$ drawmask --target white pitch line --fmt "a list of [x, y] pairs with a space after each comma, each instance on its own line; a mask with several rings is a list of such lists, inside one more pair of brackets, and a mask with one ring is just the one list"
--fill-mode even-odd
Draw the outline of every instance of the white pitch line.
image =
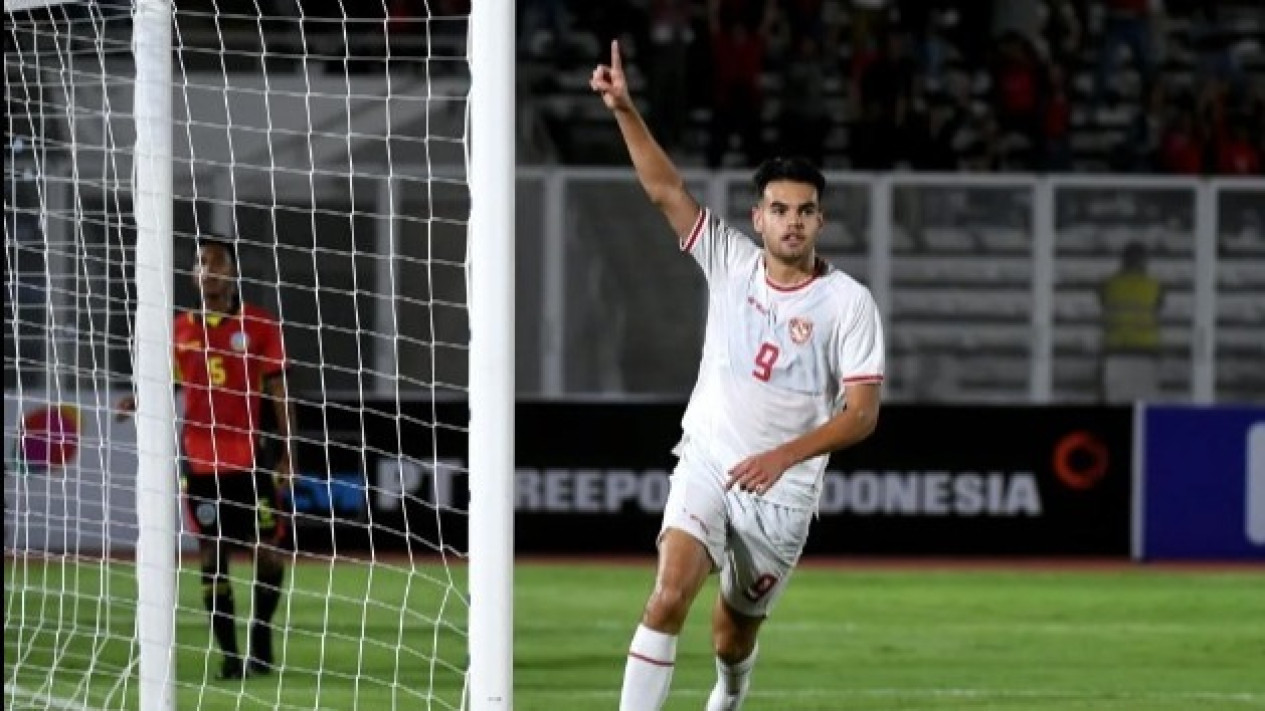
[[[854, 633], [863, 630], [899, 631], [905, 628], [972, 631], [1023, 632], [1057, 634], [1082, 634], [1105, 635], [1130, 634], [1185, 634], [1195, 631], [1208, 631], [1227, 630], [1242, 633], [1243, 627], [1238, 623], [1213, 626], [1203, 624], [1158, 623], [1138, 622], [1102, 623], [1036, 622], [1009, 621], [990, 624], [949, 622], [925, 625], [878, 625], [843, 622], [834, 623], [780, 622], [773, 620], [762, 630], [762, 634], [790, 632]], [[551, 622], [535, 623], [528, 621], [518, 621], [515, 629], [534, 631], [569, 631], [576, 627]], [[600, 620], [588, 624], [587, 627], [605, 630], [633, 630], [636, 626], [635, 620], [626, 623], [609, 620]]]
[[45, 709], [53, 709], [57, 711], [99, 711], [99, 710], [76, 701], [37, 691], [30, 691], [11, 683], [4, 683], [4, 694], [14, 697], [15, 704], [18, 700], [27, 700]]
[[[839, 689], [795, 688], [782, 690], [766, 689], [751, 689], [749, 696], [759, 698], [782, 699], [789, 698], [808, 699], [853, 697], [858, 698], [893, 698], [902, 699], [952, 698], [975, 699], [1055, 699], [1073, 701], [1086, 701], [1120, 699], [1158, 701], [1258, 703], [1265, 700], [1265, 693], [1200, 691], [1180, 692], [1133, 691], [1069, 692], [1014, 689], [942, 688], [916, 689], [881, 688]], [[554, 698], [610, 699], [619, 697], [619, 689], [567, 691], [533, 690], [529, 693], [519, 692], [522, 696]], [[701, 699], [711, 693], [711, 689], [686, 688], [680, 689], [673, 688], [670, 695]]]

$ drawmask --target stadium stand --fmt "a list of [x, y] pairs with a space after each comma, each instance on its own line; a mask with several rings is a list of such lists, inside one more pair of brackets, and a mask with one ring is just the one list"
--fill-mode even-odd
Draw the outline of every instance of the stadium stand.
[[[913, 172], [1015, 173], [1014, 185], [896, 184], [892, 197], [890, 330], [894, 399], [928, 401], [1025, 401], [1031, 356], [1032, 176], [1046, 174], [1260, 174], [1265, 138], [1265, 5], [1257, 0], [1134, 2], [1130, 0], [932, 0], [519, 0], [519, 163], [526, 167], [618, 166], [618, 173], [603, 179], [568, 174], [563, 228], [566, 254], [565, 392], [668, 394], [687, 391], [704, 316], [700, 288], [691, 266], [670, 251], [644, 247], [643, 235], [663, 232], [662, 219], [642, 201], [608, 112], [591, 96], [587, 78], [613, 36], [621, 40], [634, 93], [677, 162], [693, 171], [695, 193], [715, 205], [704, 167], [725, 169], [723, 204], [736, 224], [746, 224], [750, 196], [744, 178], [751, 161], [777, 145], [814, 151], [826, 169]], [[1177, 400], [1189, 395], [1196, 210], [1194, 189], [1133, 188], [1105, 191], [1068, 183], [1055, 192], [1054, 399], [1087, 402], [1096, 398], [1100, 282], [1113, 270], [1126, 243], [1141, 238], [1150, 249], [1152, 270], [1165, 286], [1163, 394]], [[413, 21], [409, 2], [366, 3], [354, 9], [367, 31], [347, 33], [323, 16], [320, 3], [304, 2], [304, 33], [254, 20], [252, 0], [220, 0], [218, 13], [181, 22], [185, 70], [258, 76], [259, 62], [339, 84], [358, 73], [360, 57], [388, 42], [394, 55], [424, 52], [426, 77], [393, 76], [393, 91], [409, 93], [457, 68], [466, 55], [461, 0], [431, 3], [441, 21]], [[1217, 397], [1265, 399], [1265, 303], [1265, 209], [1258, 188], [1217, 192]], [[866, 184], [835, 182], [826, 200], [830, 223], [820, 245], [825, 256], [864, 281], [868, 278], [871, 195]], [[541, 182], [526, 181], [531, 199], [520, 201], [521, 264], [535, 264], [545, 222]], [[426, 122], [456, 136], [465, 117], [445, 108], [394, 126], [401, 133], [422, 134]], [[715, 125], [718, 98], [759, 104], [758, 123]], [[521, 291], [536, 300], [544, 269], [520, 268]], [[757, 96], [716, 96], [717, 82], [736, 86], [754, 80]], [[269, 0], [267, 15], [293, 15], [293, 0]], [[729, 33], [714, 57], [711, 37], [723, 29]], [[538, 368], [528, 367], [519, 382], [534, 383]], [[538, 345], [545, 337], [524, 327], [525, 338]], [[550, 357], [538, 346], [523, 362]], [[335, 114], [314, 117], [318, 124], [342, 120]], [[329, 0], [329, 18], [340, 16], [339, 3]]]
[[[525, 88], [543, 114], [563, 163], [608, 164], [622, 159], [601, 106], [589, 101], [587, 77], [609, 38], [620, 37], [628, 57], [631, 84], [656, 124], [665, 125], [671, 98], [650, 94], [664, 56], [685, 85], [682, 126], [673, 153], [687, 164], [706, 164], [712, 137], [717, 69], [734, 62], [758, 68], [760, 145], [783, 144], [788, 111], [799, 103], [819, 103], [828, 123], [820, 161], [827, 167], [1114, 170], [1135, 172], [1178, 171], [1163, 147], [1164, 131], [1196, 116], [1205, 150], [1197, 172], [1230, 172], [1220, 154], [1231, 124], [1242, 126], [1255, 141], [1255, 168], [1245, 172], [1259, 173], [1265, 57], [1261, 37], [1265, 27], [1265, 5], [1249, 0], [1203, 3], [1171, 0], [1154, 9], [1151, 2], [1065, 0], [1022, 2], [937, 1], [713, 0], [709, 3], [666, 0], [601, 3], [601, 13], [587, 9], [588, 3], [530, 0], [522, 4], [529, 17], [552, 13], [550, 23], [527, 21], [520, 44]], [[731, 42], [708, 42], [735, 16], [758, 41], [759, 60], [750, 60]], [[743, 152], [734, 140], [711, 165], [745, 166]], [[818, 91], [794, 91], [801, 75], [823, 77]], [[1145, 39], [1143, 57], [1131, 48], [1138, 35]], [[1133, 5], [1144, 8], [1138, 18], [1122, 17]], [[803, 51], [806, 41], [825, 49]]]

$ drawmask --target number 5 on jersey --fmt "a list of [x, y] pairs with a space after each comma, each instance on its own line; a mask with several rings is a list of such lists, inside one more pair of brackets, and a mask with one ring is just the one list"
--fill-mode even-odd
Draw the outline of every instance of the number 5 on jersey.
[[759, 380], [767, 382], [771, 377], [773, 368], [780, 354], [780, 349], [772, 343], [764, 342], [761, 346], [755, 357], [755, 368], [751, 374]]
[[224, 361], [221, 356], [210, 356], [207, 360], [209, 379], [211, 385], [217, 387], [223, 386], [227, 379], [227, 374]]

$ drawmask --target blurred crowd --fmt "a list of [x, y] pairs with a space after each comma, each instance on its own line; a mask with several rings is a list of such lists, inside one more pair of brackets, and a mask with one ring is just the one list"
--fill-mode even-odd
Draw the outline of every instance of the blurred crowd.
[[593, 3], [582, 0], [519, 0], [519, 53], [528, 60], [592, 65], [597, 43], [577, 44], [574, 37], [623, 38], [630, 63], [641, 75], [649, 120], [669, 150], [681, 144], [696, 116], [707, 126], [701, 160], [714, 168], [729, 160], [752, 164], [773, 147], [860, 169], [1061, 171], [1077, 168], [1076, 131], [1107, 138], [1094, 152], [1100, 169], [1185, 174], [1261, 175], [1265, 138], [1265, 90], [1258, 60], [1261, 49], [1227, 29], [1236, 19], [1222, 14], [1229, 3], [1184, 0], [634, 0]]

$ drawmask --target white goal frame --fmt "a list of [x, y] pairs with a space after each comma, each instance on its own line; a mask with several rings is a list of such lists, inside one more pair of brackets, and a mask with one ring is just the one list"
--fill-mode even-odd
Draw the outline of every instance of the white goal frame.
[[[469, 600], [467, 700], [470, 711], [512, 709], [514, 393], [514, 200], [515, 194], [514, 1], [473, 3], [468, 40], [472, 90], [468, 104], [470, 209], [467, 275], [470, 334], [469, 379]], [[138, 439], [137, 505], [139, 536], [137, 545], [139, 673], [141, 711], [172, 711], [175, 701], [174, 610], [176, 590], [176, 489], [169, 467], [175, 456], [175, 415], [170, 382], [173, 302], [172, 213], [172, 0], [136, 0], [133, 25], [136, 62], [135, 119], [136, 123], [135, 202], [137, 231], [135, 359]]]
[[133, 42], [136, 75], [133, 112], [136, 134], [134, 165], [134, 206], [137, 235], [135, 272], [137, 303], [134, 319], [134, 376], [138, 457], [136, 485], [137, 543], [136, 552], [138, 665], [141, 711], [172, 711], [175, 706], [175, 618], [169, 611], [176, 609], [177, 581], [176, 483], [170, 468], [176, 459], [176, 421], [172, 382], [174, 290], [173, 238], [172, 67], [172, 0], [136, 0], [133, 16]]
[[469, 394], [471, 417], [468, 439], [470, 496], [469, 515], [469, 699], [471, 711], [512, 709], [514, 496], [514, 335], [515, 94], [514, 90], [515, 2], [473, 1], [468, 40], [471, 62], [471, 96], [467, 106], [471, 130], [469, 172], [471, 204], [467, 274], [470, 331]]

